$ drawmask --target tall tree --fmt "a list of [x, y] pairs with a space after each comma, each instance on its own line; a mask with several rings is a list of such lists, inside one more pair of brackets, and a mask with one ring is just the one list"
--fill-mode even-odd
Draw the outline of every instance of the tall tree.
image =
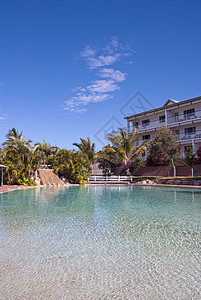
[[43, 142], [44, 143], [39, 143], [39, 142], [34, 145], [39, 147], [37, 147], [37, 153], [39, 157], [38, 158], [40, 157], [40, 166], [41, 164], [44, 168], [48, 168], [48, 158], [51, 154], [52, 150], [52, 148], [51, 144], [47, 143], [44, 139]]
[[162, 165], [167, 164], [168, 160], [170, 161], [173, 167], [174, 175], [175, 178], [176, 174], [176, 169], [175, 164], [174, 162], [178, 159], [179, 155], [179, 146], [177, 141], [176, 141], [172, 132], [170, 129], [163, 126], [164, 127], [160, 127], [156, 134], [155, 138], [151, 141], [148, 150], [148, 154], [147, 161], [152, 164], [155, 165]]
[[94, 164], [96, 159], [95, 147], [95, 143], [92, 143], [90, 138], [88, 136], [87, 139], [80, 138], [81, 143], [73, 143], [74, 146], [78, 147], [81, 152], [87, 159], [90, 165]]
[[2, 145], [1, 157], [1, 161], [5, 163], [8, 167], [7, 173], [8, 181], [12, 183], [19, 183], [19, 180], [22, 180], [23, 178], [27, 178], [32, 174], [33, 170], [32, 161], [34, 153], [34, 149], [32, 149], [31, 144], [30, 146], [31, 140], [27, 139], [27, 141], [22, 134], [22, 131], [20, 134], [18, 130], [17, 131], [14, 127], [11, 131], [10, 129], [7, 135], [6, 134], [7, 139]]
[[146, 140], [143, 141], [136, 146], [138, 142], [138, 132], [136, 128], [131, 135], [126, 132], [123, 128], [119, 128], [119, 130], [118, 131], [114, 131], [110, 134], [109, 134], [107, 138], [111, 145], [110, 144], [106, 146], [98, 153], [98, 157], [100, 158], [104, 158], [115, 164], [123, 163], [126, 169], [127, 173], [129, 172], [128, 168], [128, 164], [132, 159], [137, 157], [141, 154], [146, 150], [148, 141]]

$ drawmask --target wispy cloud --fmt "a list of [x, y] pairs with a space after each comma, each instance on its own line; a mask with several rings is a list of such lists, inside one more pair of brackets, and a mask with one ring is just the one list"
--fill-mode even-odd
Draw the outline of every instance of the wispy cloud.
[[5, 125], [5, 121], [7, 117], [7, 114], [2, 113], [2, 111], [0, 108], [0, 126], [4, 126]]
[[109, 78], [117, 82], [121, 82], [125, 80], [126, 78], [126, 74], [118, 70], [116, 70], [109, 68], [104, 68], [99, 71], [99, 75], [104, 78]]
[[87, 68], [92, 71], [96, 70], [96, 74], [99, 78], [92, 81], [88, 86], [84, 87], [80, 86], [72, 90], [75, 92], [75, 96], [72, 97], [65, 102], [65, 110], [73, 112], [83, 112], [87, 110], [85, 106], [91, 103], [95, 103], [105, 101], [114, 97], [112, 93], [120, 89], [120, 83], [126, 80], [126, 74], [119, 70], [114, 69], [114, 67], [110, 68], [118, 61], [124, 59], [132, 54], [132, 50], [129, 45], [125, 45], [121, 44], [117, 38], [113, 37], [103, 48], [99, 49], [87, 46], [81, 51], [80, 56], [86, 63]]

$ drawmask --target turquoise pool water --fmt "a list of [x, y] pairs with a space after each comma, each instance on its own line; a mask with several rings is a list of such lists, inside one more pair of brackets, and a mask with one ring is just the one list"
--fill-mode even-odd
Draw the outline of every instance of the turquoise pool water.
[[39, 188], [28, 190], [21, 190], [0, 194], [0, 299], [120, 299], [201, 299], [201, 189], [167, 187], [119, 186], [75, 186], [73, 187], [47, 188]]

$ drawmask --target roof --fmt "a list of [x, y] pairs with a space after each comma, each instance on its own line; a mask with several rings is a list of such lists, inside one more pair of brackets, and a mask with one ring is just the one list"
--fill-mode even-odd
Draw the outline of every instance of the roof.
[[164, 107], [165, 107], [172, 104], [180, 102], [172, 99], [168, 99], [163, 106]]
[[1, 164], [0, 163], [0, 168], [6, 168], [6, 166]]
[[168, 99], [162, 107], [157, 108], [146, 111], [126, 117], [123, 119], [129, 119], [129, 118], [141, 116], [158, 111], [163, 110], [167, 107], [170, 108], [168, 107], [173, 107], [177, 106], [178, 107], [183, 104], [190, 102], [197, 101], [201, 100], [201, 96], [199, 96], [197, 97], [181, 101], [174, 100], [172, 99]]

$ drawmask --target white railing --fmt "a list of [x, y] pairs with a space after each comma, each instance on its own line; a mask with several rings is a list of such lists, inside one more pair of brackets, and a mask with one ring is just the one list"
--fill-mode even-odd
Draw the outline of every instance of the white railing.
[[92, 176], [88, 178], [88, 182], [132, 182], [132, 176]]
[[[129, 121], [127, 129], [128, 133], [131, 134], [134, 130], [135, 128], [139, 130], [137, 131], [143, 131], [147, 129], [151, 129], [156, 128], [163, 126], [165, 126], [166, 124], [165, 120], [161, 121], [157, 118], [158, 119], [150, 120], [150, 122], [146, 124], [142, 124], [142, 119], [139, 119], [139, 121], [137, 119], [131, 120]], [[179, 113], [178, 115], [174, 116], [169, 115], [167, 118], [167, 125], [175, 124], [176, 123], [184, 123], [188, 121], [200, 120], [201, 118], [201, 110], [198, 110], [193, 113], [190, 113], [185, 115], [184, 113]], [[131, 123], [136, 121], [137, 123], [137, 121], [140, 123], [136, 126], [134, 126], [136, 125]]]
[[197, 119], [200, 119], [201, 117], [201, 111], [198, 110], [193, 113], [185, 114], [181, 113], [175, 116], [168, 116], [167, 121], [168, 126], [170, 124], [171, 124], [189, 121]]

